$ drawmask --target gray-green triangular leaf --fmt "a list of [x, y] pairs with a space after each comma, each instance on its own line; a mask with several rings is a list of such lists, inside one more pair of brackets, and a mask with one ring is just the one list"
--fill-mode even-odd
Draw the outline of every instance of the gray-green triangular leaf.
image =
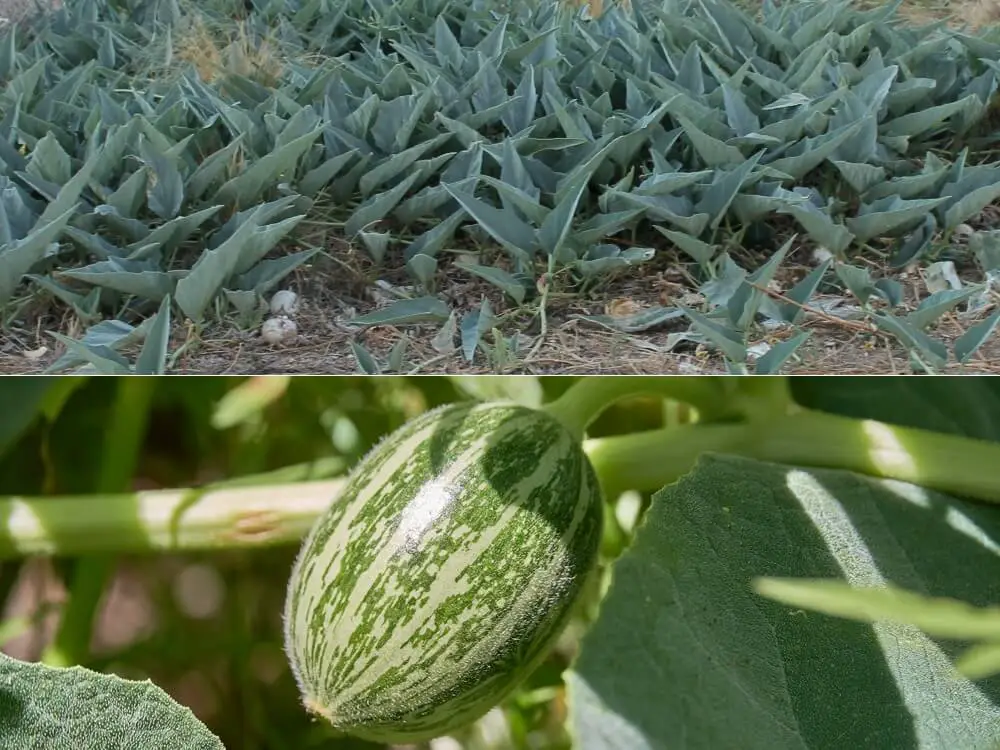
[[447, 304], [434, 297], [422, 297], [413, 299], [399, 300], [382, 309], [355, 318], [346, 322], [350, 325], [366, 326], [381, 325], [406, 325], [426, 323], [439, 323], [447, 320], [451, 311]]

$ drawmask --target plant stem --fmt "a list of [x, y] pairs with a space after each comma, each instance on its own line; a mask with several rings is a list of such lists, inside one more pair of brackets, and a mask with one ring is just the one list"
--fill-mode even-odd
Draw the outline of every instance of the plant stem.
[[716, 421], [737, 416], [731, 407], [731, 399], [727, 397], [724, 379], [691, 378], [682, 376], [618, 376], [582, 378], [555, 400], [542, 408], [564, 424], [571, 433], [582, 439], [589, 424], [614, 402], [630, 396], [655, 395], [686, 403], [696, 408], [702, 421]]
[[750, 421], [769, 419], [801, 410], [800, 406], [793, 400], [788, 378], [779, 376], [726, 378], [720, 381], [733, 410]]
[[[106, 434], [108, 438], [95, 490], [100, 493], [120, 492], [128, 488], [146, 435], [150, 405], [154, 391], [153, 381], [143, 378], [123, 378], [117, 382], [116, 396]], [[52, 642], [43, 653], [42, 661], [54, 666], [67, 666], [84, 663], [89, 653], [94, 618], [103, 593], [114, 571], [114, 559], [105, 555], [79, 558], [73, 570], [69, 599], [63, 608], [59, 627]]]
[[612, 500], [628, 490], [655, 491], [675, 481], [692, 469], [698, 458], [706, 452], [747, 455], [741, 448], [749, 432], [747, 423], [725, 423], [727, 424], [687, 425], [584, 441], [583, 448], [594, 467], [606, 497]]
[[[75, 497], [0, 498], [0, 559], [42, 554], [137, 553], [208, 550], [298, 543], [324, 511], [341, 496], [346, 478], [318, 479], [344, 469], [340, 458], [322, 464], [305, 464], [254, 477], [243, 477], [203, 488]], [[703, 453], [728, 454], [795, 466], [844, 469], [876, 477], [896, 479], [959, 496], [1000, 504], [1000, 473], [992, 471], [1000, 462], [1000, 444], [882, 423], [805, 410], [761, 423], [696, 424], [585, 441], [584, 446], [609, 499], [628, 489], [654, 491], [673, 482], [692, 469]]]
[[4, 519], [0, 539], [0, 560], [38, 555], [134, 554], [214, 550], [298, 543], [318, 517], [341, 495], [346, 479], [332, 479], [250, 487], [236, 485], [195, 489], [172, 489], [120, 494], [29, 498], [25, 497], [0, 498], [0, 518]]
[[900, 480], [947, 493], [993, 503], [1000, 503], [1000, 474], [992, 468], [1000, 464], [1000, 445], [986, 441], [806, 410], [762, 422], [686, 426], [587, 441], [583, 444], [609, 498], [629, 489], [653, 491], [670, 484], [692, 468], [700, 455], [707, 452], [733, 455], [796, 466], [844, 469], [875, 477]]

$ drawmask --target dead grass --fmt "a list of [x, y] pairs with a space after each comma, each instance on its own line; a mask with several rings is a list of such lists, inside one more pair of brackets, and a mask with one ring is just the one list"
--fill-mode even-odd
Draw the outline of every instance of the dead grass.
[[[332, 239], [325, 254], [310, 266], [300, 268], [285, 286], [299, 293], [302, 303], [295, 317], [300, 334], [290, 346], [272, 347], [261, 340], [256, 329], [242, 330], [231, 320], [213, 324], [196, 336], [192, 326], [176, 325], [170, 351], [183, 351], [171, 371], [182, 374], [358, 373], [350, 342], [358, 342], [383, 362], [402, 337], [408, 338], [405, 372], [472, 374], [492, 373], [577, 374], [706, 374], [726, 372], [722, 358], [711, 349], [675, 339], [688, 325], [681, 319], [642, 333], [621, 333], [581, 320], [579, 315], [627, 315], [653, 307], [695, 303], [696, 290], [685, 268], [687, 263], [673, 248], [661, 247], [656, 259], [639, 270], [603, 284], [584, 295], [564, 293], [556, 281], [548, 305], [548, 331], [536, 355], [504, 369], [492, 369], [481, 352], [469, 363], [458, 349], [444, 353], [433, 344], [439, 325], [354, 327], [348, 323], [354, 317], [382, 307], [390, 298], [369, 282], [376, 277], [391, 284], [405, 281], [403, 272], [379, 274], [361, 250]], [[903, 374], [913, 371], [903, 347], [862, 320], [839, 318], [819, 308], [828, 295], [817, 297], [805, 310], [805, 322], [796, 328], [760, 333], [757, 339], [773, 345], [804, 328], [813, 334], [785, 371], [794, 374]], [[79, 337], [82, 327], [72, 314], [56, 319], [48, 306], [31, 325], [19, 327], [0, 346], [0, 374], [40, 373], [62, 353], [45, 331], [55, 329]], [[443, 297], [462, 315], [488, 298], [507, 335], [519, 329], [525, 333], [522, 354], [530, 349], [539, 334], [538, 317], [508, 304], [496, 288], [447, 264], [438, 274]], [[794, 248], [769, 293], [778, 295], [811, 270], [812, 246], [804, 242]], [[951, 365], [949, 373], [1000, 374], [1000, 341], [994, 336], [965, 366]], [[893, 275], [905, 285], [905, 308], [913, 309], [928, 295], [918, 269], [906, 269]], [[953, 313], [945, 316], [930, 334], [950, 345], [974, 322]], [[888, 268], [873, 267], [875, 278], [888, 274]], [[976, 271], [970, 266], [960, 267], [970, 279]]]
[[253, 37], [243, 22], [237, 24], [234, 31], [226, 33], [210, 28], [201, 15], [196, 12], [188, 17], [188, 27], [178, 34], [173, 53], [175, 58], [182, 63], [193, 65], [199, 76], [204, 82], [214, 82], [232, 74], [247, 78], [269, 87], [276, 86], [280, 80], [284, 65], [272, 41]]

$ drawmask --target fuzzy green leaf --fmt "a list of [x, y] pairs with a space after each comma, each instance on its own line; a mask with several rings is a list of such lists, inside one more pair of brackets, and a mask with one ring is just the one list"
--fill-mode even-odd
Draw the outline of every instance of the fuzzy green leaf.
[[1000, 173], [998, 173], [998, 180], [994, 184], [981, 187], [965, 194], [946, 209], [944, 219], [944, 227], [945, 231], [953, 229], [961, 223], [980, 214], [985, 207], [995, 202], [1000, 196]]
[[273, 213], [274, 205], [264, 204], [253, 211], [250, 217], [238, 226], [234, 232], [216, 248], [204, 250], [188, 275], [177, 283], [175, 297], [178, 307], [193, 321], [200, 322], [210, 302], [221, 290], [223, 286], [234, 274], [245, 273], [304, 218], [302, 215], [290, 217], [282, 221], [262, 226], [258, 223]]
[[372, 354], [363, 346], [352, 340], [350, 344], [352, 352], [361, 372], [366, 375], [380, 375], [382, 371], [380, 366]]
[[449, 139], [446, 134], [413, 146], [390, 157], [384, 162], [366, 173], [359, 182], [359, 186], [362, 196], [367, 197], [378, 187], [390, 181], [407, 170], [419, 159]]
[[64, 184], [70, 180], [72, 173], [72, 166], [70, 157], [52, 134], [48, 133], [36, 143], [25, 169], [26, 173], [58, 185]]
[[746, 278], [744, 282], [734, 291], [727, 303], [727, 309], [730, 320], [737, 329], [745, 331], [753, 324], [765, 295], [763, 289], [767, 289], [774, 277], [796, 238], [794, 235], [757, 270]]
[[147, 203], [151, 211], [162, 219], [174, 219], [180, 211], [184, 201], [183, 179], [177, 167], [169, 156], [160, 152], [145, 138], [140, 138], [139, 148], [148, 171], [147, 184]]
[[149, 681], [137, 682], [76, 667], [61, 669], [16, 660], [0, 654], [0, 731], [7, 745], [24, 749], [69, 748], [76, 750], [132, 750], [157, 747], [166, 750], [223, 750], [222, 743], [199, 722], [189, 709], [181, 707], [164, 692]]
[[885, 180], [885, 169], [881, 166], [859, 163], [854, 163], [833, 159], [832, 162], [850, 186], [858, 193], [863, 193], [871, 187]]
[[763, 149], [734, 168], [726, 171], [717, 170], [715, 178], [712, 183], [704, 192], [702, 199], [695, 207], [696, 212], [709, 214], [712, 218], [711, 227], [716, 229], [725, 218], [734, 198], [749, 181], [753, 175], [754, 170], [764, 154]]
[[4, 304], [10, 299], [22, 278], [37, 263], [45, 257], [75, 212], [75, 208], [71, 207], [61, 215], [43, 222], [44, 214], [28, 236], [5, 246], [0, 246], [0, 305]]
[[743, 163], [745, 158], [740, 150], [712, 137], [701, 129], [686, 117], [677, 116], [677, 120], [681, 125], [702, 161], [708, 166], [715, 167], [735, 166]]
[[747, 348], [741, 331], [711, 319], [693, 310], [684, 309], [685, 314], [689, 317], [695, 330], [699, 332], [713, 344], [732, 362], [741, 363], [745, 362], [747, 357]]
[[819, 286], [830, 267], [833, 263], [833, 259], [828, 259], [811, 271], [783, 295], [792, 302], [781, 302], [777, 307], [784, 321], [793, 325], [799, 322], [805, 311], [803, 306], [807, 304]]
[[809, 613], [759, 597], [750, 582], [759, 576], [833, 578], [858, 586], [882, 585], [886, 580], [936, 596], [975, 597], [979, 605], [993, 603], [980, 581], [1000, 579], [1000, 558], [991, 551], [1000, 540], [1000, 525], [981, 507], [917, 487], [892, 484], [842, 471], [797, 468], [728, 457], [705, 457], [683, 478], [655, 495], [632, 547], [615, 563], [615, 574], [596, 622], [588, 629], [568, 678], [572, 744], [582, 750], [673, 747], [679, 736], [690, 750], [726, 748], [818, 750], [839, 747], [902, 747], [925, 750], [996, 746], [1000, 741], [1000, 715], [995, 684], [973, 684], [955, 673], [948, 648], [910, 627], [886, 622], [866, 624]]
[[173, 292], [177, 279], [175, 275], [153, 269], [148, 263], [117, 258], [110, 258], [76, 269], [69, 269], [62, 272], [63, 276], [100, 287], [158, 302]]
[[865, 242], [873, 237], [885, 235], [920, 224], [928, 212], [945, 201], [947, 198], [940, 198], [916, 200], [904, 200], [897, 197], [891, 197], [861, 207], [857, 216], [846, 218], [845, 223], [859, 242]]
[[812, 238], [833, 253], [839, 255], [843, 253], [855, 238], [851, 231], [842, 224], [834, 221], [829, 214], [821, 210], [811, 203], [807, 202], [800, 203], [787, 203], [779, 208], [777, 212], [793, 216]]
[[492, 329], [494, 324], [494, 317], [488, 300], [484, 299], [478, 308], [463, 315], [460, 327], [460, 333], [463, 355], [467, 362], [472, 362], [476, 351], [480, 344], [483, 334]]
[[946, 103], [901, 116], [882, 124], [882, 134], [889, 136], [918, 136], [940, 125], [944, 120], [973, 106], [979, 105], [979, 99], [974, 94], [959, 100]]
[[405, 250], [404, 256], [407, 261], [417, 254], [423, 254], [434, 257], [442, 250], [447, 242], [453, 237], [455, 232], [465, 219], [466, 213], [464, 209], [459, 209], [431, 229], [417, 237]]
[[718, 249], [718, 245], [712, 245], [686, 233], [667, 229], [659, 225], [653, 225], [654, 229], [658, 231], [670, 240], [680, 249], [692, 257], [696, 262], [705, 267], [709, 266]]

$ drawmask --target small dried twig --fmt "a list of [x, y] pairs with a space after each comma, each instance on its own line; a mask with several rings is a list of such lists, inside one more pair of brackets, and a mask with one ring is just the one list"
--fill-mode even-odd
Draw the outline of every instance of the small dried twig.
[[824, 312], [817, 308], [797, 302], [782, 294], [761, 285], [748, 282], [752, 287], [761, 291], [776, 299], [793, 305], [829, 323], [854, 331], [872, 334], [877, 333], [878, 329], [873, 324], [842, 319]]

